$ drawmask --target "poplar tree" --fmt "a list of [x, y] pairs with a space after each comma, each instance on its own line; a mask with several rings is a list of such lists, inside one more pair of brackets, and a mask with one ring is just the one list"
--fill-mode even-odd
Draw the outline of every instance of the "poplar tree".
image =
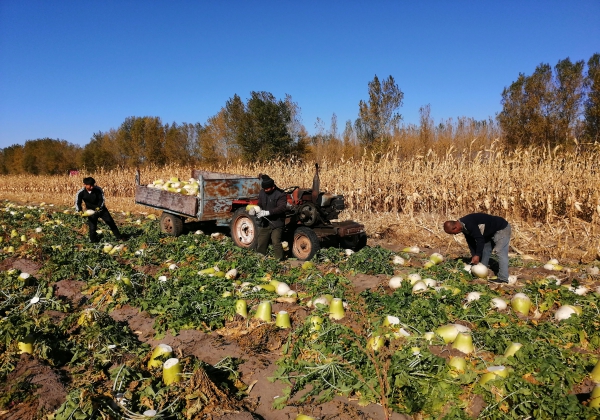
[[369, 151], [378, 154], [384, 152], [390, 142], [392, 133], [394, 129], [398, 124], [402, 117], [397, 111], [402, 106], [404, 94], [395, 82], [394, 78], [391, 75], [381, 83], [376, 74], [373, 80], [368, 83], [369, 98], [368, 102], [361, 100], [359, 103], [359, 116], [355, 123], [356, 134], [360, 145]]

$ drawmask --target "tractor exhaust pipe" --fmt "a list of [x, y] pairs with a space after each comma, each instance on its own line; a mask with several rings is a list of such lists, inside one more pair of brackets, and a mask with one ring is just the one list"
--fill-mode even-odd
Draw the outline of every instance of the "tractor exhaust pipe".
[[312, 192], [312, 201], [316, 206], [320, 190], [319, 167], [317, 162], [316, 164], [315, 162], [315, 174], [313, 179]]

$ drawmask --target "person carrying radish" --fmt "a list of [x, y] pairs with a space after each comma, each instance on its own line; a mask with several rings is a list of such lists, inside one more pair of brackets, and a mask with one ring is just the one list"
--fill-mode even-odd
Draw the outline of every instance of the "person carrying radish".
[[270, 242], [273, 246], [275, 259], [284, 260], [284, 253], [282, 243], [282, 236], [285, 223], [285, 214], [287, 206], [287, 197], [286, 193], [276, 186], [274, 180], [267, 175], [262, 175], [261, 180], [261, 188], [258, 199], [258, 205], [261, 210], [254, 213], [258, 219], [260, 227], [257, 242], [257, 251], [265, 256]]
[[498, 257], [499, 268], [495, 282], [504, 284], [508, 284], [509, 270], [509, 265], [508, 252], [511, 233], [511, 225], [504, 218], [483, 213], [473, 213], [456, 220], [452, 220], [444, 222], [444, 232], [454, 235], [462, 232], [468, 244], [471, 254], [471, 264], [475, 265], [479, 263], [488, 266], [491, 254], [494, 250]]
[[[89, 239], [91, 243], [98, 243], [99, 239], [96, 231], [98, 219], [102, 219], [109, 227], [117, 240], [123, 239], [121, 234], [109, 211], [105, 206], [104, 192], [100, 187], [96, 186], [94, 178], [90, 177], [83, 178], [83, 187], [75, 194], [75, 208], [77, 212], [81, 212], [82, 216], [86, 217], [89, 230]], [[82, 203], [85, 203], [86, 211], [82, 210]]]

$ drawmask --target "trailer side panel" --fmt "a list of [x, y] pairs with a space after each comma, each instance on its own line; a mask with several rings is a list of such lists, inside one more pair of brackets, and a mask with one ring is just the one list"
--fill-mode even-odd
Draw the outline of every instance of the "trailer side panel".
[[135, 203], [145, 205], [177, 214], [195, 217], [198, 212], [198, 200], [196, 196], [186, 196], [169, 192], [164, 190], [138, 185], [136, 186]]
[[203, 187], [201, 191], [202, 197], [201, 201], [202, 205], [201, 212], [198, 217], [203, 220], [209, 220], [229, 218], [232, 210], [232, 202], [244, 198], [253, 199], [257, 198], [260, 190], [260, 183], [257, 178], [243, 178], [238, 177], [226, 179], [211, 179], [203, 178]]

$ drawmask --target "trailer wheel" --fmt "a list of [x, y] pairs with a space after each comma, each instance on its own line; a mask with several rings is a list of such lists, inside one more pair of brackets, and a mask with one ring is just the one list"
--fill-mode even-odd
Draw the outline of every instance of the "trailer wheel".
[[340, 238], [340, 245], [344, 248], [351, 249], [357, 251], [365, 247], [367, 243], [367, 236], [364, 232], [359, 234]]
[[258, 236], [257, 233], [258, 232], [255, 220], [246, 212], [244, 208], [239, 208], [234, 213], [230, 224], [231, 238], [238, 247], [247, 248], [253, 248]]
[[300, 260], [309, 260], [320, 250], [320, 242], [314, 230], [303, 226], [300, 226], [294, 231], [292, 249], [293, 255]]
[[162, 212], [160, 219], [160, 231], [169, 235], [177, 237], [183, 232], [183, 220], [179, 216], [166, 212]]

